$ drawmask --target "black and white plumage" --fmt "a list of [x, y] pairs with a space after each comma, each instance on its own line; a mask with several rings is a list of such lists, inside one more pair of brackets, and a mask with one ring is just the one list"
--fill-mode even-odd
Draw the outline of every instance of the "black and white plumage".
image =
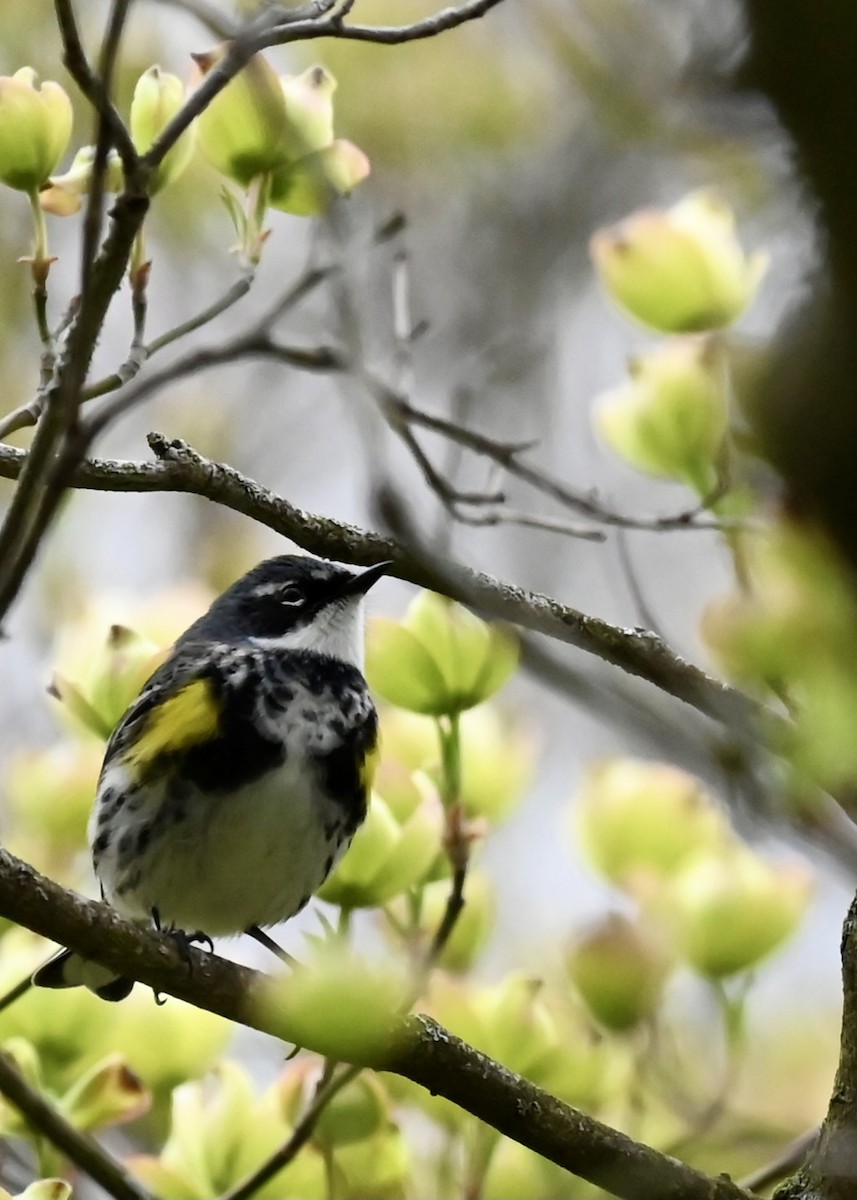
[[[312, 557], [282, 556], [260, 564], [229, 589], [177, 641], [168, 659], [156, 670], [113, 733], [107, 747], [90, 826], [94, 868], [105, 900], [124, 916], [195, 934], [219, 936], [267, 928], [296, 914], [324, 881], [365, 816], [377, 742], [377, 715], [363, 675], [363, 597], [387, 564], [360, 572]], [[65, 987], [84, 981], [111, 1000], [128, 992], [111, 974], [66, 953], [36, 973], [36, 984]]]

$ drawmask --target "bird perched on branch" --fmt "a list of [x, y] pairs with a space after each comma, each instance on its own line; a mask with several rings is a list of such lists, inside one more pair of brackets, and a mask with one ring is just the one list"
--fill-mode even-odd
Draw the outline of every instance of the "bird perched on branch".
[[[312, 557], [285, 555], [261, 563], [232, 586], [180, 638], [120, 722], [108, 742], [89, 830], [94, 867], [104, 899], [126, 918], [175, 932], [183, 942], [246, 932], [285, 957], [264, 930], [298, 913], [326, 878], [365, 817], [378, 745], [377, 715], [363, 675], [363, 597], [390, 564], [382, 563], [360, 571]], [[109, 1001], [125, 998], [134, 983], [65, 950], [35, 972], [33, 983], [49, 987], [86, 985]]]

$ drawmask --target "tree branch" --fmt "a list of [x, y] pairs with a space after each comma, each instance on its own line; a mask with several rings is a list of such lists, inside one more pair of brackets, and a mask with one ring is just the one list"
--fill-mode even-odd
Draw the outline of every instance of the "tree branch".
[[[478, 1052], [426, 1016], [415, 1016], [393, 1021], [388, 1046], [359, 1065], [400, 1074], [453, 1102], [510, 1137], [566, 1169], [626, 1200], [749, 1200], [748, 1194], [725, 1177], [711, 1178], [634, 1140], [565, 1104]], [[127, 923], [109, 908], [67, 891], [0, 848], [0, 915], [124, 975], [226, 1018], [280, 1037], [288, 1037], [288, 1013], [264, 1016], [258, 1000], [268, 977], [192, 948], [186, 961], [173, 940]]]
[[[434, 587], [499, 619], [565, 642], [647, 681], [720, 722], [744, 728], [752, 721], [768, 716], [763, 708], [738, 690], [714, 678], [676, 654], [657, 637], [642, 630], [620, 628], [538, 593], [530, 592], [486, 575], [468, 571], [456, 571], [454, 579], [440, 580], [393, 539], [299, 509], [226, 465], [205, 459], [183, 442], [152, 433], [148, 439], [158, 461], [150, 463], [95, 459], [80, 464], [69, 476], [69, 486], [92, 490], [118, 492], [178, 492], [199, 495], [252, 518], [302, 546], [308, 552], [361, 565], [388, 558], [393, 562], [392, 574], [419, 586]], [[0, 477], [16, 479], [27, 461], [27, 452], [0, 444]]]
[[150, 1192], [118, 1161], [89, 1136], [74, 1127], [58, 1109], [30, 1086], [7, 1054], [0, 1052], [0, 1094], [20, 1112], [33, 1129], [44, 1136], [76, 1166], [87, 1174], [115, 1200], [153, 1200]]

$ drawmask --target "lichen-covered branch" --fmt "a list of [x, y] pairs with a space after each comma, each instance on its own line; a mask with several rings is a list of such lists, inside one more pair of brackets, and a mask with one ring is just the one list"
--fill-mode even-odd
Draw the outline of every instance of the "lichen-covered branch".
[[[749, 1200], [749, 1195], [726, 1177], [712, 1178], [630, 1138], [562, 1102], [483, 1055], [426, 1016], [414, 1016], [394, 1021], [387, 1048], [368, 1057], [362, 1066], [398, 1073], [455, 1103], [503, 1133], [577, 1175], [625, 1200]], [[226, 1018], [280, 1036], [287, 1035], [287, 1016], [278, 1017], [276, 1030], [256, 1001], [266, 978], [259, 973], [193, 949], [187, 962], [171, 939], [130, 925], [108, 908], [67, 891], [0, 848], [0, 915], [147, 985]]]
[[[406, 546], [382, 535], [301, 510], [228, 466], [206, 459], [182, 442], [151, 433], [149, 441], [158, 461], [140, 462], [93, 459], [80, 464], [67, 480], [72, 487], [117, 492], [175, 491], [199, 495], [256, 520], [313, 553], [365, 566], [382, 558], [392, 560], [392, 574], [417, 585], [435, 587], [480, 608], [491, 616], [574, 646], [647, 681], [711, 717], [732, 726], [744, 726], [762, 713], [751, 699], [678, 656], [655, 635], [636, 629], [624, 629], [583, 613], [552, 598], [508, 584], [487, 575], [463, 570], [442, 581], [415, 559]], [[0, 443], [0, 477], [17, 478], [27, 460], [27, 453]]]

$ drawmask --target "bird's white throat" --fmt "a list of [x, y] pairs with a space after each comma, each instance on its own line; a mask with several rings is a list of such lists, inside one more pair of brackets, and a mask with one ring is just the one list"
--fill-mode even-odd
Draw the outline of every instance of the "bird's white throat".
[[323, 607], [308, 624], [302, 624], [277, 637], [254, 637], [249, 640], [260, 647], [288, 650], [306, 650], [326, 655], [346, 662], [362, 671], [364, 663], [364, 605], [362, 596], [353, 596], [341, 599]]

